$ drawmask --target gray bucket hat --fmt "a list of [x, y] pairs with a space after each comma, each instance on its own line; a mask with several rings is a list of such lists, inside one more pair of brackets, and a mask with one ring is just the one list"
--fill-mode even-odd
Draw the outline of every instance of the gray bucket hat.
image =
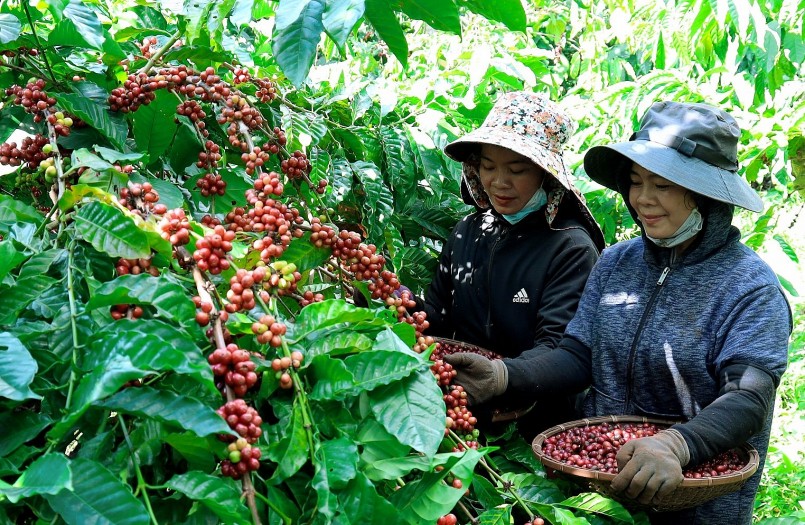
[[756, 212], [763, 211], [763, 202], [757, 194], [738, 173], [737, 151], [740, 129], [734, 118], [723, 110], [702, 103], [657, 102], [652, 105], [641, 120], [639, 130], [631, 136], [629, 141], [590, 148], [584, 158], [584, 169], [592, 179], [609, 188], [619, 191], [617, 181], [619, 168], [624, 157], [652, 172], [695, 193]]

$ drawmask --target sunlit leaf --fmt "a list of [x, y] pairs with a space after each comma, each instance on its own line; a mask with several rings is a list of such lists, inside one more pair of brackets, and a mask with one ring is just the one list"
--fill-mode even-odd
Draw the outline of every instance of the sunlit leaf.
[[21, 30], [21, 23], [17, 17], [9, 13], [0, 13], [0, 43], [8, 43], [14, 41], [19, 37]]
[[[285, 74], [292, 83], [298, 86], [305, 80], [312, 65], [324, 26], [322, 20], [324, 9], [324, 0], [303, 0], [295, 3], [303, 6], [299, 11], [298, 17], [293, 21], [275, 32], [273, 39], [274, 56]], [[293, 2], [284, 2], [288, 4]]]
[[405, 35], [395, 14], [391, 8], [391, 4], [383, 0], [365, 0], [365, 16], [403, 66], [407, 68], [408, 58], [408, 46]]
[[36, 495], [55, 494], [63, 490], [72, 490], [72, 476], [68, 459], [61, 453], [50, 453], [39, 457], [32, 463], [28, 467], [11, 487], [4, 489], [0, 487], [0, 494], [4, 495], [14, 504], [21, 499]]
[[92, 244], [95, 249], [112, 257], [120, 257], [132, 259], [149, 257], [150, 253], [150, 248], [146, 234], [135, 225], [133, 220], [125, 215], [118, 208], [95, 201], [88, 204], [80, 209], [75, 217], [77, 231], [80, 236]]
[[323, 25], [325, 30], [330, 37], [340, 47], [344, 45], [349, 35], [364, 12], [364, 0], [330, 0], [326, 2], [324, 14], [323, 15]]

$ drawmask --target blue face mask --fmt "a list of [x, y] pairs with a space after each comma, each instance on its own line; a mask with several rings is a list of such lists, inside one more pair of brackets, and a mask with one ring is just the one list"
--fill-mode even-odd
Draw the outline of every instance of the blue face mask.
[[525, 204], [521, 210], [513, 214], [508, 215], [502, 214], [506, 221], [513, 225], [519, 222], [528, 215], [544, 206], [547, 202], [547, 194], [541, 185], [534, 194], [529, 201]]
[[660, 239], [646, 235], [652, 242], [661, 247], [674, 247], [690, 239], [696, 235], [701, 231], [703, 224], [703, 217], [697, 208], [694, 208], [686, 220], [671, 237]]

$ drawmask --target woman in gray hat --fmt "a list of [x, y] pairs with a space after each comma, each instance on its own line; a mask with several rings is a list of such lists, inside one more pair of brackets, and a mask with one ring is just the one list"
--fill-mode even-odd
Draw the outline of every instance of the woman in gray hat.
[[763, 202], [737, 173], [737, 145], [741, 130], [730, 115], [706, 104], [663, 102], [653, 104], [630, 141], [591, 148], [584, 157], [585, 170], [592, 179], [622, 194], [643, 235], [605, 250], [589, 278], [581, 302], [557, 350], [531, 361], [531, 385], [519, 393], [530, 398], [590, 388], [584, 402], [584, 416], [638, 415], [683, 421], [651, 437], [628, 441], [616, 455], [620, 471], [611, 488], [650, 507], [669, 495], [683, 480], [682, 471], [748, 440], [760, 453], [761, 467], [740, 490], [684, 511], [650, 514], [652, 523], [751, 524], [754, 501], [768, 445], [776, 388], [787, 365], [787, 347], [792, 323], [790, 309], [774, 272], [750, 249], [740, 243], [740, 231], [730, 224], [735, 205], [759, 213]]
[[[460, 375], [476, 358], [492, 364], [494, 375], [471, 385], [472, 377], [465, 380], [477, 417], [501, 407], [518, 405], [520, 400], [494, 399], [508, 384], [524, 382], [522, 360], [535, 353], [556, 347], [573, 315], [588, 276], [604, 244], [600, 230], [570, 181], [561, 151], [572, 130], [572, 121], [556, 105], [534, 92], [505, 93], [494, 106], [481, 127], [446, 146], [444, 153], [463, 164], [463, 195], [476, 210], [458, 223], [442, 250], [438, 269], [419, 306], [427, 312], [430, 335], [455, 339], [497, 352], [507, 358], [493, 362], [476, 354], [459, 354], [447, 357]], [[527, 438], [575, 414], [572, 399], [564, 396], [520, 419], [520, 430]]]

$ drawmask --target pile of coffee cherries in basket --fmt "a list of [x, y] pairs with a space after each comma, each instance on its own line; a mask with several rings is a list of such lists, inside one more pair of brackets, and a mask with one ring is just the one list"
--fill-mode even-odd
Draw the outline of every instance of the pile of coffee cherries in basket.
[[[573, 467], [613, 474], [618, 474], [616, 455], [622, 445], [632, 439], [650, 437], [665, 427], [652, 423], [611, 423], [605, 422], [600, 424], [574, 427], [547, 437], [543, 442], [542, 451], [546, 457]], [[684, 476], [691, 479], [724, 476], [741, 470], [747, 462], [739, 457], [735, 450], [730, 450], [683, 472]]]

